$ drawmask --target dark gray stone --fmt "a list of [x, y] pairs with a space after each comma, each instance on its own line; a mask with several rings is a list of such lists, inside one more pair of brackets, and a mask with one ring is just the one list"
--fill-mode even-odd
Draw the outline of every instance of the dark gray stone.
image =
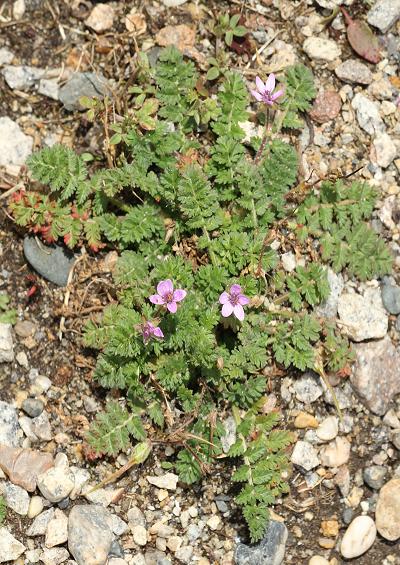
[[43, 412], [44, 406], [43, 402], [40, 399], [28, 398], [22, 403], [22, 410], [27, 414], [33, 418], [38, 416]]
[[343, 521], [346, 525], [348, 525], [352, 522], [354, 514], [354, 510], [351, 508], [347, 508], [343, 511], [342, 515]]
[[120, 544], [117, 540], [114, 540], [111, 544], [111, 546], [109, 552], [109, 557], [123, 558], [124, 556], [124, 551]]
[[69, 505], [70, 499], [71, 498], [67, 497], [57, 503], [58, 508], [60, 508], [62, 510], [66, 509]]
[[83, 110], [84, 108], [80, 105], [79, 101], [81, 97], [86, 96], [90, 98], [94, 97], [100, 99], [102, 99], [107, 93], [110, 94], [110, 90], [107, 84], [106, 78], [98, 74], [87, 72], [84, 73], [76, 72], [59, 91], [59, 99], [63, 104], [66, 109], [71, 111], [76, 110]]
[[244, 544], [239, 544], [236, 549], [235, 554], [235, 563], [238, 565], [279, 565], [283, 562], [285, 551], [285, 546], [288, 535], [287, 527], [283, 523], [270, 520], [267, 531], [263, 539], [260, 543], [253, 546], [248, 546]]
[[396, 314], [396, 315], [400, 313], [400, 287], [390, 283], [384, 282], [381, 288], [382, 301], [387, 311], [392, 314]]
[[372, 465], [363, 469], [363, 480], [370, 488], [378, 490], [382, 487], [385, 481], [385, 477], [387, 473], [387, 468], [383, 466], [379, 465]]
[[49, 246], [41, 243], [38, 245], [36, 238], [27, 236], [24, 240], [24, 253], [27, 260], [36, 271], [46, 279], [60, 286], [66, 286], [70, 270], [74, 262], [74, 255], [66, 249], [57, 245], [53, 245]]
[[16, 409], [12, 405], [2, 401], [0, 401], [0, 444], [2, 444], [11, 447], [18, 447], [19, 445], [18, 431], [20, 430]]

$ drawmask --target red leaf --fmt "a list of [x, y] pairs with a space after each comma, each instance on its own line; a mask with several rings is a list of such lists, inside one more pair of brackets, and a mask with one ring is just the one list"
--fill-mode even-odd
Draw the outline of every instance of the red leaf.
[[349, 43], [356, 53], [371, 63], [378, 63], [381, 59], [378, 40], [373, 32], [366, 22], [358, 20], [352, 20], [344, 8], [341, 8], [343, 14], [347, 25], [347, 35]]

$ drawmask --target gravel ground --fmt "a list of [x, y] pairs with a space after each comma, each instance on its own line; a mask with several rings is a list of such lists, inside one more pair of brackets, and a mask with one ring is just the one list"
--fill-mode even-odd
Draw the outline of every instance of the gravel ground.
[[[161, 462], [172, 453], [169, 446], [110, 486], [91, 493], [89, 488], [125, 464], [128, 459], [96, 460], [83, 438], [89, 422], [109, 397], [90, 379], [95, 360], [79, 343], [83, 322], [115, 297], [110, 275], [115, 255], [85, 256], [75, 268], [69, 302], [62, 310], [66, 290], [39, 276], [35, 279], [23, 253], [23, 242], [0, 199], [0, 291], [7, 291], [20, 319], [13, 328], [0, 323], [0, 469], [0, 488], [10, 509], [0, 531], [0, 562], [93, 565], [196, 563], [200, 565], [238, 563], [336, 565], [344, 563], [400, 565], [400, 313], [399, 178], [400, 164], [399, 79], [400, 7], [398, 0], [344, 1], [352, 18], [367, 19], [379, 39], [383, 59], [374, 65], [357, 56], [347, 41], [343, 16], [339, 14], [330, 27], [322, 28], [321, 18], [327, 16], [337, 0], [274, 0], [190, 3], [180, 0], [111, 2], [19, 0], [0, 6], [0, 189], [4, 192], [25, 179], [24, 159], [35, 149], [58, 142], [101, 155], [101, 131], [76, 110], [78, 95], [100, 92], [105, 83], [115, 92], [133, 73], [136, 48], [147, 50], [151, 58], [170, 38], [205, 70], [207, 56], [213, 55], [213, 39], [206, 25], [213, 13], [243, 9], [244, 23], [251, 32], [237, 54], [232, 52], [230, 65], [240, 70], [251, 85], [256, 74], [278, 73], [298, 60], [307, 64], [314, 72], [319, 95], [301, 137], [304, 177], [348, 174], [362, 166], [359, 176], [378, 188], [380, 195], [372, 225], [387, 241], [394, 254], [393, 276], [361, 284], [330, 273], [331, 297], [323, 315], [338, 317], [353, 343], [356, 359], [351, 376], [333, 382], [344, 419], [339, 421], [330, 394], [315, 374], [288, 374], [272, 381], [269, 401], [282, 409], [287, 427], [298, 435], [292, 455], [291, 493], [275, 506], [274, 520], [262, 545], [249, 549], [237, 544], [247, 543], [246, 530], [234, 503], [229, 480], [230, 470], [222, 465], [199, 485], [188, 488], [161, 468]], [[124, 98], [118, 95], [119, 112], [124, 110]]]

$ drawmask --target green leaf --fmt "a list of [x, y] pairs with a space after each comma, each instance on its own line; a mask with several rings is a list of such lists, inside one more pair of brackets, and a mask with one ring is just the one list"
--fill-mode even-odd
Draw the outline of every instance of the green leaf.
[[206, 79], [209, 80], [213, 80], [217, 79], [220, 74], [220, 71], [218, 67], [217, 66], [213, 66], [209, 68], [206, 74]]

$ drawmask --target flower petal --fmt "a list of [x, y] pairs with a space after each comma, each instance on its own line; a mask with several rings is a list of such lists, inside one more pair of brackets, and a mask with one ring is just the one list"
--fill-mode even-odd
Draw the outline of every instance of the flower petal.
[[162, 331], [159, 327], [155, 327], [153, 333], [154, 336], [159, 338], [163, 338], [164, 336], [163, 332]]
[[172, 280], [168, 279], [164, 281], [160, 281], [157, 286], [157, 293], [162, 296], [166, 294], [169, 294], [173, 292], [173, 285]]
[[224, 292], [220, 295], [219, 299], [219, 303], [221, 304], [225, 304], [229, 302], [230, 298], [229, 294], [226, 292]]
[[284, 90], [282, 88], [271, 95], [271, 99], [274, 101], [278, 98], [282, 96], [284, 94]]
[[238, 304], [236, 304], [233, 309], [234, 316], [239, 320], [242, 321], [244, 320], [244, 311], [242, 305]]
[[158, 294], [154, 295], [151, 295], [149, 298], [150, 302], [157, 305], [161, 305], [165, 303], [163, 297]]
[[230, 288], [230, 293], [233, 294], [240, 294], [242, 290], [241, 286], [238, 284], [232, 284]]
[[257, 90], [261, 93], [262, 93], [265, 91], [265, 87], [264, 83], [260, 77], [258, 76], [256, 76], [256, 80], [255, 78]]
[[265, 90], [270, 93], [272, 93], [275, 87], [276, 82], [274, 73], [271, 73], [268, 78], [265, 84]]
[[183, 300], [186, 297], [187, 293], [185, 290], [181, 289], [178, 289], [173, 292], [173, 300], [177, 302], [179, 302]]
[[245, 305], [249, 304], [250, 301], [249, 298], [242, 294], [240, 294], [238, 298], [238, 303], [241, 305]]
[[255, 97], [257, 101], [262, 101], [262, 96], [259, 92], [255, 90], [251, 90], [251, 94]]
[[167, 303], [167, 309], [172, 313], [176, 313], [177, 309], [177, 303], [175, 302], [171, 302]]
[[233, 310], [233, 307], [231, 303], [229, 302], [225, 304], [224, 304], [222, 308], [221, 313], [223, 317], [228, 317], [232, 314]]

